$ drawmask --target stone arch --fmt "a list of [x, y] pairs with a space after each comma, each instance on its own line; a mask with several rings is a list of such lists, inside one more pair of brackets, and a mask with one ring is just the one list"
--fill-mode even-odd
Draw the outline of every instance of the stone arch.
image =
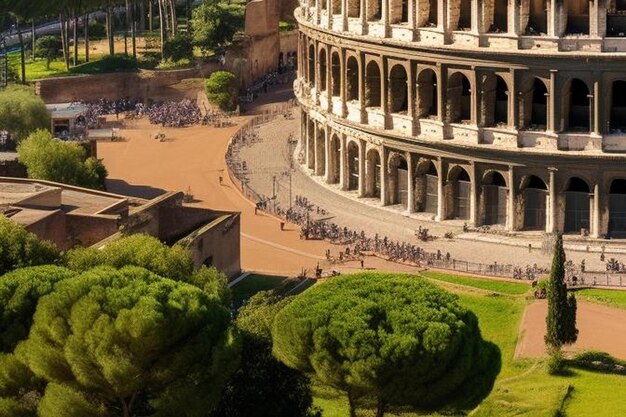
[[622, 134], [626, 133], [626, 81], [622, 80], [616, 80], [612, 82], [611, 91], [611, 106], [610, 110], [609, 133], [615, 133]]
[[341, 162], [341, 140], [339, 136], [335, 133], [333, 133], [329, 142], [329, 146], [330, 154], [328, 170], [329, 172], [328, 179], [328, 183], [333, 184], [339, 183], [340, 178]]
[[389, 175], [388, 179], [389, 183], [389, 200], [390, 204], [400, 204], [406, 207], [408, 199], [408, 164], [405, 155], [395, 152], [389, 156], [388, 169]]
[[546, 229], [546, 212], [548, 193], [548, 188], [544, 180], [535, 175], [528, 175], [523, 178], [521, 183], [520, 190], [521, 199], [523, 206], [523, 230], [538, 230], [542, 231]]
[[372, 59], [366, 66], [365, 95], [365, 107], [381, 107], [381, 75], [380, 68], [377, 62]]
[[315, 83], [315, 49], [314, 45], [310, 44], [308, 50], [308, 74], [307, 72], [308, 78], [308, 82], [314, 85]]
[[575, 132], [589, 132], [590, 128], [590, 103], [589, 94], [590, 90], [585, 82], [577, 78], [572, 78], [564, 85], [563, 104], [564, 131]]
[[340, 96], [341, 92], [341, 62], [339, 52], [333, 50], [331, 57], [331, 78], [332, 96]]
[[351, 18], [359, 18], [361, 15], [361, 4], [360, 0], [346, 0], [348, 1], [347, 5], [347, 9], [348, 17]]
[[437, 0], [421, 0], [416, 3], [417, 27], [436, 27], [438, 23]]
[[367, 21], [377, 21], [381, 20], [382, 16], [382, 0], [368, 0], [366, 5], [367, 9]]
[[482, 120], [485, 126], [489, 127], [503, 125], [508, 125], [509, 115], [509, 89], [506, 81], [500, 75], [494, 74], [490, 74], [484, 77], [483, 83], [481, 108]]
[[347, 101], [360, 100], [359, 93], [359, 65], [357, 59], [353, 56], [347, 57], [346, 68], [347, 94], [346, 97]]
[[438, 109], [437, 76], [434, 70], [427, 68], [419, 72], [417, 79], [417, 107], [418, 117], [421, 118], [438, 117]]
[[522, 2], [522, 16], [524, 16], [524, 10], [528, 10], [527, 23], [523, 25], [525, 35], [533, 36], [546, 35], [548, 31], [548, 10], [547, 0], [527, 0]]
[[488, 32], [495, 33], [504, 33], [508, 32], [508, 0], [493, 0], [493, 14], [490, 16], [491, 20], [488, 28]]
[[391, 69], [389, 76], [389, 107], [391, 113], [404, 113], [408, 111], [408, 79], [407, 72], [404, 66], [400, 64], [396, 64]]
[[449, 209], [446, 217], [448, 218], [468, 220], [470, 217], [471, 180], [471, 179], [467, 171], [459, 165], [455, 165], [449, 172], [446, 187], [446, 205]]
[[470, 81], [462, 72], [454, 72], [449, 78], [447, 84], [447, 113], [450, 123], [459, 123], [471, 121], [471, 98], [472, 90]]
[[380, 198], [381, 194], [381, 161], [380, 152], [376, 149], [372, 148], [367, 151], [366, 158], [366, 177], [365, 175], [366, 183], [366, 196], [371, 197]]
[[311, 169], [315, 169], [315, 161], [314, 157], [315, 153], [315, 144], [316, 146], [315, 139], [315, 125], [314, 121], [309, 118], [307, 122], [307, 139], [308, 137], [307, 146], [307, 151], [309, 156], [307, 160], [307, 168]]
[[318, 61], [319, 63], [320, 85], [320, 91], [326, 91], [327, 87], [327, 56], [326, 49], [322, 48], [319, 52], [319, 57]]
[[438, 173], [434, 163], [431, 159], [421, 158], [417, 163], [415, 181], [415, 196], [416, 200], [415, 205], [415, 210], [419, 212], [424, 212], [436, 214], [438, 206]]
[[324, 175], [326, 168], [326, 133], [324, 129], [320, 127], [317, 131], [317, 133], [315, 136], [315, 171], [316, 175]]
[[615, 179], [611, 181], [609, 192], [609, 211], [608, 232], [611, 237], [626, 237], [626, 179], [619, 179]]
[[483, 209], [483, 224], [488, 225], [505, 225], [507, 220], [507, 204], [509, 188], [503, 175], [499, 172], [495, 170], [489, 170], [483, 175], [481, 191], [481, 201]]
[[564, 207], [565, 211], [564, 222], [564, 233], [580, 233], [581, 229], [590, 230], [590, 188], [587, 182], [583, 179], [579, 177], [570, 177], [567, 182], [564, 193], [564, 198], [565, 202]]
[[565, 33], [570, 34], [589, 35], [589, 31], [590, 27], [589, 22], [589, 1], [573, 0], [565, 0], [564, 5], [567, 13], [566, 22]]
[[548, 91], [546, 83], [541, 79], [537, 77], [531, 77], [522, 85], [521, 94], [521, 101], [520, 105], [521, 117], [520, 124], [522, 128], [530, 130], [546, 130], [548, 117]]
[[348, 175], [347, 188], [349, 190], [357, 190], [359, 186], [359, 178], [361, 174], [359, 168], [360, 164], [359, 157], [359, 145], [351, 139], [348, 143], [346, 148], [347, 152], [347, 177]]

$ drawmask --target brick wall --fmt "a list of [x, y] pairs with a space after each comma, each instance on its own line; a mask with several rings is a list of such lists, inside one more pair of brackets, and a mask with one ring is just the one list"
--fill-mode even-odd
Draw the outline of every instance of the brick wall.
[[118, 216], [105, 216], [83, 215], [69, 212], [66, 216], [66, 231], [68, 238], [72, 240], [68, 244], [72, 247], [77, 245], [86, 246], [90, 246], [118, 232], [119, 222]]

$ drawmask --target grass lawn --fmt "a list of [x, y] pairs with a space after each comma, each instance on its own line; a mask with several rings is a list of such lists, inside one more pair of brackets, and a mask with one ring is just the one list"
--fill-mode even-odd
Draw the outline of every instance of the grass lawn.
[[[588, 416], [609, 417], [626, 415], [626, 377], [574, 369], [570, 376], [548, 376], [544, 362], [531, 360], [514, 360], [514, 353], [517, 341], [519, 324], [526, 304], [525, 298], [518, 296], [527, 292], [530, 287], [525, 284], [431, 273], [424, 274], [432, 279], [459, 284], [511, 295], [489, 294], [485, 295], [469, 294], [459, 292], [460, 302], [477, 315], [484, 338], [497, 344], [501, 350], [502, 358], [502, 370], [496, 381], [493, 391], [470, 415], [474, 417], [551, 417], [562, 415], [569, 417]], [[347, 400], [343, 394], [317, 384], [314, 388], [314, 400], [316, 405], [322, 408], [324, 417], [345, 417], [348, 413]], [[391, 414], [406, 417], [414, 417], [421, 414], [412, 413]], [[426, 414], [432, 417], [439, 414]]]
[[584, 289], [576, 291], [576, 296], [578, 299], [602, 304], [615, 307], [626, 309], [626, 291], [598, 289]]
[[431, 272], [425, 272], [422, 275], [428, 278], [466, 286], [468, 286], [495, 292], [514, 295], [520, 295], [528, 292], [531, 288], [529, 284], [506, 281], [486, 278], [480, 278], [464, 276], [452, 275], [443, 273]]
[[241, 302], [242, 302], [258, 292], [275, 289], [281, 286], [285, 280], [285, 277], [281, 276], [276, 276], [251, 274], [231, 288], [233, 299], [235, 306], [239, 306]]

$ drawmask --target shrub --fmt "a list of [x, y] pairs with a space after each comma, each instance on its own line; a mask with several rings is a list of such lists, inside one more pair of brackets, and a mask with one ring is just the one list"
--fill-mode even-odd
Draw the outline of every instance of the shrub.
[[221, 109], [225, 111], [235, 110], [237, 102], [238, 81], [234, 73], [226, 71], [214, 71], [205, 82], [205, 90], [209, 101], [216, 105]]
[[25, 138], [31, 133], [38, 129], [49, 129], [50, 125], [50, 115], [43, 101], [33, 93], [31, 89], [21, 86], [12, 86], [0, 92], [0, 131], [7, 131], [13, 141], [18, 142]]
[[46, 69], [49, 69], [51, 61], [57, 58], [61, 55], [61, 41], [57, 37], [49, 35], [40, 37], [36, 40], [35, 45], [35, 56], [46, 59]]
[[3, 215], [0, 215], [0, 275], [4, 274], [15, 269], [30, 266], [41, 265], [53, 263], [58, 259], [59, 253], [51, 243], [40, 241], [35, 234], [29, 232], [23, 227], [17, 224]]
[[565, 369], [566, 362], [563, 353], [560, 348], [556, 347], [550, 347], [548, 351], [549, 357], [547, 365], [548, 373], [551, 375], [559, 375], [563, 373]]
[[163, 55], [164, 60], [170, 60], [176, 62], [180, 61], [184, 59], [191, 60], [193, 59], [193, 48], [191, 36], [186, 33], [179, 33], [168, 39], [164, 44]]

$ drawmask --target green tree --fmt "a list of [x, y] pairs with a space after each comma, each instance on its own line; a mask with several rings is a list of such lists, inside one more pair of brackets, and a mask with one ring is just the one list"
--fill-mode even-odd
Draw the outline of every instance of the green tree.
[[232, 335], [229, 311], [216, 295], [208, 294], [193, 286], [163, 278], [139, 267], [125, 267], [119, 270], [108, 267], [99, 267], [59, 283], [53, 292], [39, 301], [28, 339], [18, 346], [16, 354], [37, 376], [48, 383], [38, 408], [39, 417], [75, 417], [120, 415], [127, 417], [134, 415], [179, 415], [182, 409], [187, 416], [201, 416], [213, 408], [236, 360], [237, 346]]
[[219, 405], [212, 415], [216, 417], [297, 417], [312, 416], [316, 414], [312, 407], [312, 398], [309, 379], [301, 373], [288, 367], [273, 357], [272, 350], [271, 328], [275, 316], [289, 301], [270, 292], [261, 292], [252, 297], [246, 305], [240, 309], [236, 324], [241, 336], [242, 349], [240, 366], [230, 379], [223, 394]]
[[235, 109], [237, 102], [238, 81], [234, 73], [226, 71], [214, 71], [205, 82], [205, 91], [210, 102], [216, 105], [221, 109], [227, 111]]
[[29, 232], [22, 226], [17, 224], [0, 213], [0, 274], [4, 274], [15, 269], [30, 266], [41, 265], [53, 263], [57, 260], [59, 255], [57, 250], [52, 244], [40, 241], [35, 234]]
[[192, 60], [193, 58], [193, 48], [191, 36], [189, 34], [181, 32], [168, 39], [164, 44], [163, 59], [175, 62], [185, 59]]
[[104, 188], [106, 171], [100, 162], [87, 157], [85, 149], [79, 144], [55, 139], [49, 131], [39, 130], [31, 134], [19, 144], [17, 149], [19, 161], [26, 166], [29, 178], [48, 180], [73, 185], [98, 189]]
[[549, 279], [547, 285], [548, 313], [546, 317], [547, 331], [545, 338], [546, 344], [552, 348], [559, 349], [562, 345], [574, 343], [577, 339], [578, 331], [576, 327], [576, 315], [577, 305], [574, 293], [568, 295], [565, 280], [565, 267], [566, 257], [563, 245], [562, 234], [557, 234]]
[[195, 8], [192, 13], [191, 24], [194, 44], [200, 48], [204, 54], [209, 52], [219, 50], [232, 40], [233, 35], [238, 31], [243, 29], [245, 8], [242, 4], [226, 2], [218, 0], [204, 0], [202, 4]]
[[61, 43], [59, 39], [54, 36], [49, 35], [43, 36], [37, 39], [35, 45], [35, 56], [46, 59], [46, 68], [49, 69], [51, 61], [61, 56]]
[[32, 132], [38, 129], [48, 129], [50, 126], [50, 115], [43, 101], [33, 93], [31, 88], [20, 86], [11, 86], [0, 92], [0, 131], [7, 131], [13, 141], [18, 142], [26, 137]]
[[390, 407], [409, 406], [418, 409], [429, 409], [447, 406], [464, 408], [473, 406], [490, 392], [500, 368], [500, 352], [496, 346], [482, 340], [476, 316], [459, 304], [457, 297], [417, 277], [368, 273], [337, 278], [317, 285], [298, 296], [277, 314], [272, 329], [274, 355], [289, 366], [315, 376], [320, 382], [346, 393], [350, 406], [350, 416], [356, 416], [357, 400], [375, 403], [376, 416], [382, 416]]

